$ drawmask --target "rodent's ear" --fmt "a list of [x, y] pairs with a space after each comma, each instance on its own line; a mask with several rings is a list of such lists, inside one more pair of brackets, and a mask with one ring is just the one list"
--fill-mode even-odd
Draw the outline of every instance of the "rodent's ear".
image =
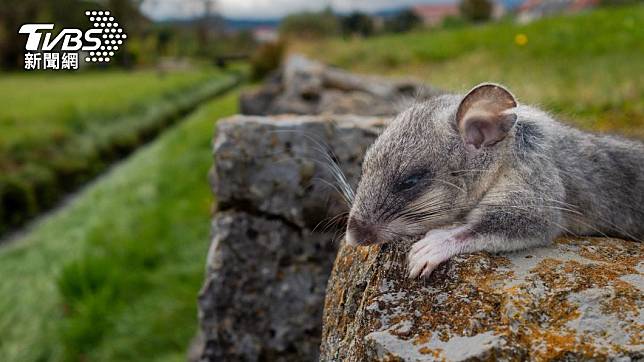
[[466, 145], [470, 145], [477, 149], [486, 146], [490, 146], [496, 144], [504, 138], [513, 126], [516, 120], [516, 115], [507, 111], [516, 107], [517, 103], [515, 97], [506, 89], [500, 85], [489, 83], [485, 83], [477, 86], [467, 93], [459, 105], [456, 116], [457, 127]]

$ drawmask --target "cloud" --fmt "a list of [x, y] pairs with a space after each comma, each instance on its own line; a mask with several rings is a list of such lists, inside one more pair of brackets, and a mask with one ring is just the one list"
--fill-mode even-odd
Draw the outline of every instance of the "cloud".
[[215, 10], [224, 16], [234, 18], [278, 18], [294, 12], [309, 10], [320, 10], [330, 5], [336, 12], [348, 12], [356, 10], [371, 12], [379, 10], [406, 6], [421, 3], [436, 3], [453, 2], [454, 0], [346, 0], [215, 0], [144, 0], [141, 9], [145, 14], [154, 19], [158, 20], [174, 18], [188, 18], [203, 15], [206, 1], [214, 3]]

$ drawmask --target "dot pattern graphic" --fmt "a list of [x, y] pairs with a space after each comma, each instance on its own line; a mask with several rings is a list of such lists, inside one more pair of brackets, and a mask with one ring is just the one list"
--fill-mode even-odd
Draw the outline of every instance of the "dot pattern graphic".
[[101, 29], [101, 44], [97, 50], [89, 52], [88, 56], [85, 57], [85, 61], [89, 63], [107, 63], [119, 48], [117, 45], [122, 45], [127, 36], [114, 17], [110, 15], [110, 11], [92, 10], [94, 11], [86, 11], [85, 14], [93, 25], [93, 29]]

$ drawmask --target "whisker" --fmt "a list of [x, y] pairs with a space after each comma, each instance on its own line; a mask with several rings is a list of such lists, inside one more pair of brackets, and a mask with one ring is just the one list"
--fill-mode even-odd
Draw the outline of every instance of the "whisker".
[[346, 176], [335, 161], [338, 159], [331, 147], [306, 132], [298, 130], [273, 130], [269, 133], [295, 133], [302, 136], [314, 144], [313, 145], [312, 149], [318, 153], [322, 158], [324, 160], [311, 159], [316, 163], [326, 168], [339, 186], [335, 188], [338, 192], [342, 193], [348, 205], [352, 204], [355, 197], [355, 193], [350, 185]]

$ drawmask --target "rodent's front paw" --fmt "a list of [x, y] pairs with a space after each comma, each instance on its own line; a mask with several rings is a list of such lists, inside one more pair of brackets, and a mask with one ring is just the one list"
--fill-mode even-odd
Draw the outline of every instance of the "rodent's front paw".
[[[436, 263], [434, 260], [435, 258], [428, 252], [418, 252], [410, 251], [408, 258], [408, 273], [409, 278], [428, 277], [431, 273], [440, 263]], [[413, 244], [415, 245], [419, 243]]]
[[458, 254], [462, 249], [461, 245], [464, 241], [460, 236], [467, 228], [460, 226], [447, 229], [436, 229], [429, 232], [420, 240], [413, 244], [408, 256], [408, 270], [410, 278], [424, 277], [428, 277], [436, 267], [454, 255]]

